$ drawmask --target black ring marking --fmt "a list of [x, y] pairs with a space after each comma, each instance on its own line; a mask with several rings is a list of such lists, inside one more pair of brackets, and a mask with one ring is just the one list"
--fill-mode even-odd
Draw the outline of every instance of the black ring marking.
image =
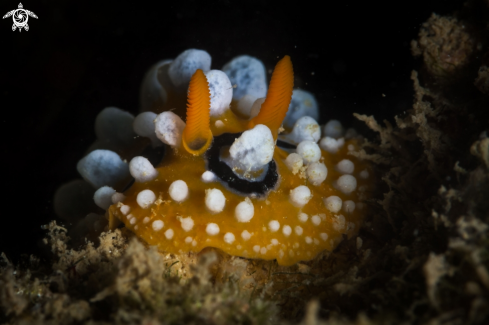
[[272, 158], [268, 165], [268, 170], [263, 180], [258, 182], [251, 182], [238, 177], [226, 163], [220, 160], [220, 149], [225, 146], [229, 146], [243, 133], [226, 133], [219, 136], [214, 137], [211, 147], [206, 151], [205, 156], [207, 160], [207, 169], [215, 174], [223, 182], [230, 188], [239, 193], [244, 195], [255, 194], [259, 196], [263, 196], [270, 190], [276, 186], [278, 180], [278, 176], [276, 164]]

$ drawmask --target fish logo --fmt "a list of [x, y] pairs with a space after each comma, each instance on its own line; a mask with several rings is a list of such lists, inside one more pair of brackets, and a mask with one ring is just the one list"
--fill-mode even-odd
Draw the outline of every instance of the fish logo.
[[3, 16], [3, 19], [7, 18], [11, 16], [12, 16], [13, 20], [12, 31], [16, 31], [17, 27], [20, 33], [23, 27], [27, 32], [29, 29], [29, 27], [27, 23], [28, 21], [28, 17], [30, 16], [37, 19], [39, 17], [36, 15], [31, 11], [23, 9], [23, 7], [22, 3], [19, 3], [18, 8], [9, 12]]

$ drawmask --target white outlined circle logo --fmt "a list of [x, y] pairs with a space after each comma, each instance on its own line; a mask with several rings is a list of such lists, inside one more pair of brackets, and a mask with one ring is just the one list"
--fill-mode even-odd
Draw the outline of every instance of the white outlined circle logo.
[[18, 29], [20, 33], [23, 27], [27, 32], [29, 29], [29, 27], [27, 23], [28, 21], [29, 16], [37, 19], [38, 17], [31, 11], [23, 9], [23, 7], [22, 3], [19, 3], [18, 8], [9, 12], [3, 16], [3, 19], [7, 18], [11, 16], [12, 16], [13, 20], [12, 31], [16, 31], [14, 30]]

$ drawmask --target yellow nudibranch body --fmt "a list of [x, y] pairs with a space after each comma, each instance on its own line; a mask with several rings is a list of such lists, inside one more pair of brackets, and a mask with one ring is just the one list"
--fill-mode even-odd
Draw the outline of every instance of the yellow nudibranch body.
[[[362, 202], [372, 187], [371, 169], [364, 163], [347, 153], [358, 148], [356, 139], [346, 140], [334, 153], [321, 149], [319, 158], [312, 163], [304, 152], [300, 156], [291, 149], [283, 149], [274, 144], [290, 103], [293, 87], [293, 74], [291, 60], [287, 55], [277, 65], [272, 76], [267, 96], [258, 115], [250, 119], [241, 118], [231, 110], [213, 116], [209, 113], [210, 99], [209, 86], [202, 71], [197, 69], [190, 82], [185, 126], [181, 138], [181, 144], [168, 147], [151, 180], [134, 183], [124, 194], [125, 198], [108, 209], [110, 227], [115, 227], [118, 219], [137, 236], [163, 252], [178, 254], [190, 252], [198, 252], [207, 247], [213, 247], [235, 256], [269, 260], [276, 259], [280, 265], [291, 265], [299, 261], [310, 260], [325, 250], [332, 251], [345, 235], [349, 237], [357, 233], [365, 213], [365, 206]], [[272, 156], [262, 169], [244, 171], [237, 166], [223, 167], [230, 147], [244, 132], [264, 125], [269, 129], [272, 137]], [[179, 101], [172, 97], [179, 95], [168, 93], [170, 104]], [[240, 184], [251, 184], [251, 189], [240, 189]], [[323, 177], [315, 178], [315, 172], [324, 173]]]

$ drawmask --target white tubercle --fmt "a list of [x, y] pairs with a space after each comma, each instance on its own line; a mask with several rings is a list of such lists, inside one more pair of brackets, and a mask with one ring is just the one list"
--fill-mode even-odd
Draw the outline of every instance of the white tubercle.
[[326, 179], [327, 175], [327, 168], [323, 163], [315, 162], [310, 164], [309, 164], [307, 168], [306, 173], [308, 180], [311, 184], [315, 186], [319, 186]]
[[356, 130], [352, 128], [348, 128], [345, 133], [345, 138], [347, 139], [351, 139], [357, 137], [358, 134]]
[[354, 163], [351, 161], [347, 159], [343, 159], [338, 163], [336, 167], [339, 172], [343, 174], [352, 174], [354, 171]]
[[111, 197], [112, 204], [116, 204], [125, 200], [126, 196], [124, 194], [117, 192], [115, 192]]
[[355, 202], [351, 201], [352, 200], [348, 200], [343, 202], [343, 209], [346, 213], [350, 213], [354, 212], [355, 208]]
[[343, 203], [341, 198], [337, 196], [330, 196], [324, 199], [324, 203], [327, 209], [331, 212], [336, 213], [340, 211]]
[[140, 96], [140, 108], [142, 112], [150, 111], [156, 106], [161, 106], [165, 104], [167, 100], [167, 93], [165, 88], [163, 84], [159, 81], [160, 74], [162, 70], [167, 70], [168, 66], [173, 60], [162, 60], [152, 66], [146, 74], [141, 85]]
[[225, 111], [229, 109], [232, 100], [233, 94], [233, 88], [229, 79], [227, 75], [223, 71], [217, 70], [212, 70], [205, 72], [205, 74], [209, 85], [209, 89], [211, 97], [210, 116], [217, 116], [222, 115]]
[[359, 175], [361, 177], [359, 178], [366, 179], [369, 177], [369, 172], [365, 169], [366, 170], [362, 170]]
[[185, 218], [181, 218], [180, 220], [182, 229], [187, 232], [191, 230], [192, 230], [193, 226], [194, 226], [194, 222], [192, 218], [191, 217], [187, 217]]
[[112, 187], [106, 186], [104, 186], [100, 188], [94, 193], [94, 201], [96, 205], [105, 210], [106, 210], [113, 204], [112, 201], [112, 197], [116, 192]]
[[190, 79], [197, 69], [201, 69], [204, 73], [210, 70], [211, 64], [211, 56], [206, 51], [194, 49], [190, 49], [185, 51], [178, 55], [175, 59], [170, 65], [168, 72], [170, 79], [175, 86], [181, 90], [185, 90], [188, 86]]
[[173, 147], [180, 147], [182, 143], [182, 137], [183, 131], [185, 127], [185, 122], [177, 115], [170, 111], [166, 111], [156, 116], [154, 121], [156, 137], [164, 143], [169, 145]]
[[253, 129], [243, 132], [239, 138], [235, 140], [229, 150], [230, 158], [227, 163], [232, 168], [238, 168], [243, 171], [257, 171], [261, 169], [272, 160], [275, 146], [275, 143], [270, 129], [264, 125], [258, 124]]
[[174, 234], [174, 233], [173, 229], [169, 229], [167, 230], [166, 230], [164, 234], [167, 239], [169, 240], [173, 238]]
[[229, 232], [224, 235], [224, 241], [229, 244], [232, 244], [235, 240], [235, 235], [233, 233]]
[[340, 176], [336, 183], [340, 191], [344, 193], [345, 194], [349, 194], [355, 190], [357, 185], [357, 181], [355, 177], [351, 175], [344, 175]]
[[209, 223], [206, 228], [206, 233], [211, 236], [217, 235], [218, 234], [220, 230], [219, 226], [215, 223]]
[[138, 193], [136, 200], [138, 204], [141, 208], [146, 209], [156, 201], [156, 196], [154, 192], [148, 189], [147, 189]]
[[205, 183], [215, 182], [214, 181], [216, 180], [216, 176], [213, 172], [209, 171], [205, 171], [201, 176], [201, 180]]
[[307, 186], [301, 185], [290, 191], [289, 198], [290, 202], [296, 207], [302, 207], [307, 204], [312, 197], [310, 189]]
[[220, 120], [216, 120], [215, 123], [214, 122], [216, 128], [221, 128], [225, 126], [225, 124]]
[[304, 164], [308, 164], [319, 161], [321, 157], [321, 151], [319, 147], [316, 142], [307, 140], [306, 141], [302, 141], [297, 147], [296, 151], [303, 159]]
[[311, 217], [311, 220], [314, 225], [319, 225], [321, 222], [321, 217], [319, 215], [315, 215]]
[[225, 198], [221, 190], [217, 189], [213, 188], [215, 189], [206, 189], [205, 193], [205, 203], [207, 208], [213, 213], [217, 213], [221, 212], [224, 208], [226, 199]]
[[139, 156], [132, 158], [129, 164], [129, 170], [131, 175], [135, 178], [136, 182], [142, 183], [154, 180], [158, 176], [158, 172], [152, 165], [147, 158]]
[[251, 117], [251, 110], [254, 103], [257, 99], [257, 98], [250, 94], [245, 94], [238, 102], [236, 108], [237, 112], [238, 112], [243, 116], [249, 118]]
[[344, 138], [335, 139], [331, 137], [326, 136], [321, 139], [319, 143], [319, 146], [324, 150], [331, 153], [336, 153], [344, 144]]
[[303, 141], [311, 141], [316, 142], [320, 139], [321, 135], [321, 130], [319, 125], [316, 120], [309, 116], [303, 116], [296, 121], [293, 128], [292, 132], [285, 137], [291, 140], [295, 143], [299, 143]]
[[298, 173], [303, 166], [303, 159], [299, 154], [295, 153], [290, 153], [285, 160], [285, 164], [287, 167], [294, 175]]
[[187, 185], [185, 181], [181, 180], [175, 180], [169, 187], [169, 194], [172, 199], [177, 202], [182, 202], [186, 200], [189, 194], [189, 190]]
[[246, 241], [250, 239], [251, 238], [251, 234], [246, 230], [244, 230], [241, 234], [242, 239]]
[[248, 222], [253, 218], [254, 214], [254, 206], [251, 200], [247, 197], [246, 197], [244, 201], [241, 202], [236, 206], [235, 211], [235, 218], [236, 218], [238, 222]]
[[127, 179], [129, 175], [129, 171], [127, 163], [123, 161], [117, 153], [109, 150], [94, 150], [78, 162], [77, 169], [83, 178], [95, 188], [99, 188], [106, 185], [108, 186], [115, 187]]
[[285, 128], [292, 128], [296, 122], [303, 116], [308, 116], [318, 121], [319, 115], [319, 111], [317, 102], [313, 94], [307, 91], [302, 90], [294, 88], [291, 101], [285, 118], [283, 122]]
[[264, 97], [262, 98], [260, 98], [256, 99], [251, 108], [250, 113], [250, 118], [257, 116], [261, 109], [262, 104], [265, 102], [266, 98]]
[[164, 226], [164, 222], [160, 220], [157, 220], [153, 221], [152, 225], [152, 229], [155, 231], [157, 231], [161, 230]]
[[345, 217], [342, 215], [338, 215], [333, 217], [332, 222], [333, 227], [336, 231], [340, 232], [345, 229], [346, 221]]
[[300, 236], [303, 234], [303, 228], [299, 226], [296, 226], [294, 229], [295, 233]]
[[292, 233], [292, 229], [289, 225], [285, 225], [282, 230], [283, 234], [287, 237]]
[[299, 221], [304, 222], [306, 222], [308, 219], [308, 215], [306, 213], [300, 212], [302, 213], [299, 213], [298, 217]]
[[257, 98], [265, 97], [267, 93], [266, 73], [264, 64], [259, 60], [253, 57], [247, 55], [243, 55], [234, 58], [223, 67], [222, 69], [228, 76], [233, 86], [237, 86], [233, 93], [233, 98], [239, 100], [247, 94], [251, 95]]
[[337, 120], [329, 120], [324, 127], [323, 132], [324, 135], [330, 137], [334, 138], [338, 138], [342, 136], [344, 132], [344, 130], [342, 124]]
[[158, 115], [153, 112], [143, 112], [136, 116], [133, 123], [133, 129], [135, 133], [143, 137], [146, 137], [150, 139], [153, 147], [161, 146], [162, 142], [157, 138], [155, 131], [155, 126], [154, 121]]
[[110, 144], [118, 147], [127, 145], [133, 142], [135, 134], [132, 127], [134, 116], [130, 113], [115, 107], [106, 107], [97, 116], [95, 122], [95, 133], [98, 139], [101, 140], [108, 141]]
[[279, 230], [280, 228], [280, 224], [277, 220], [273, 220], [269, 222], [268, 227], [269, 228], [271, 232], [275, 232]]

